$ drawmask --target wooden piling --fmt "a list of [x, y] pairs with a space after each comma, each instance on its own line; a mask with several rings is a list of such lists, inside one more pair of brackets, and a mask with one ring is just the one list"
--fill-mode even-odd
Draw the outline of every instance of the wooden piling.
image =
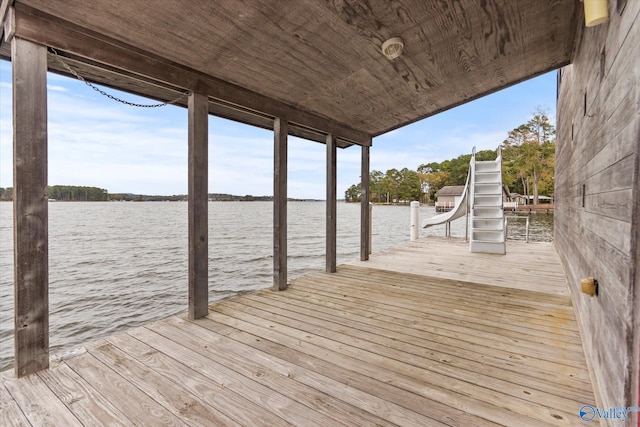
[[47, 55], [46, 47], [16, 37], [12, 41], [13, 83], [14, 167], [14, 253], [15, 331], [14, 335], [15, 373], [18, 377], [48, 368], [49, 364], [48, 255], [47, 137], [47, 89], [46, 85]]
[[207, 96], [195, 93], [189, 95], [188, 106], [188, 179], [189, 195], [188, 199], [189, 237], [189, 319], [195, 319], [206, 316], [208, 312], [208, 101]]
[[369, 203], [369, 179], [370, 157], [370, 147], [366, 145], [361, 146], [361, 241], [360, 258], [363, 262], [369, 259], [370, 247], [370, 223], [371, 219]]
[[336, 205], [337, 194], [336, 183], [337, 170], [336, 155], [336, 138], [332, 135], [327, 135], [326, 140], [326, 148], [327, 152], [326, 167], [327, 171], [326, 178], [326, 272], [331, 273], [336, 272], [336, 248], [337, 220]]
[[273, 210], [274, 218], [274, 275], [273, 290], [283, 290], [287, 288], [287, 150], [288, 122], [277, 117], [274, 121], [274, 206]]

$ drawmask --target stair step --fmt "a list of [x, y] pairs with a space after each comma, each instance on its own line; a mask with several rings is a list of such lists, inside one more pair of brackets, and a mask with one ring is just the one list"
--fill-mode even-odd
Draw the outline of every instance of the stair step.
[[479, 183], [479, 182], [475, 184], [474, 191], [475, 194], [491, 194], [502, 195], [502, 190], [500, 184], [496, 183]]
[[491, 242], [475, 241], [471, 240], [470, 243], [470, 252], [479, 253], [506, 254], [506, 246], [504, 242]]
[[504, 234], [503, 230], [482, 230], [472, 229], [472, 235], [471, 240], [477, 241], [490, 242], [504, 242]]
[[485, 206], [498, 207], [502, 207], [502, 194], [495, 195], [475, 194], [474, 197], [474, 206]]
[[500, 172], [476, 172], [474, 177], [477, 184], [489, 183], [494, 184], [501, 184], [501, 176]]
[[488, 171], [486, 172], [500, 171], [500, 165], [498, 164], [494, 161], [489, 161], [487, 162], [476, 162], [475, 167], [476, 172], [483, 172]]
[[494, 207], [481, 207], [475, 206], [472, 213], [474, 219], [494, 219], [498, 218], [503, 219], [504, 215], [502, 208]]
[[474, 230], [495, 230], [502, 231], [504, 228], [504, 220], [501, 218], [473, 218], [472, 222], [472, 226]]

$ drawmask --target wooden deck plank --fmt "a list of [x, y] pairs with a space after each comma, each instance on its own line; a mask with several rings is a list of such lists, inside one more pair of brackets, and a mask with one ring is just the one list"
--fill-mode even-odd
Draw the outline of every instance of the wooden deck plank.
[[18, 427], [30, 425], [28, 420], [20, 408], [7, 389], [5, 387], [3, 380], [0, 384], [0, 425], [8, 427]]
[[[467, 342], [473, 343], [500, 351], [512, 352], [537, 358], [551, 362], [563, 364], [567, 364], [567, 356], [574, 356], [569, 363], [580, 363], [584, 356], [570, 350], [566, 352], [563, 347], [558, 348], [524, 341], [517, 338], [501, 337], [499, 333], [488, 333], [448, 324], [445, 319], [433, 321], [425, 317], [416, 321], [416, 310], [409, 310], [396, 306], [391, 310], [387, 308], [385, 299], [376, 298], [377, 305], [365, 305], [370, 308], [398, 319], [404, 325], [429, 334], [444, 335]], [[353, 297], [342, 292], [343, 298], [362, 306], [373, 298], [369, 296], [362, 298], [361, 296]]]
[[92, 351], [92, 355], [107, 365], [118, 367], [118, 373], [126, 378], [139, 389], [183, 421], [191, 425], [215, 425], [222, 426], [234, 424], [229, 418], [223, 415], [200, 399], [197, 394], [189, 393], [184, 383], [189, 381], [189, 377], [185, 377], [180, 381], [170, 381], [147, 366], [134, 359], [111, 343], [108, 342]]
[[[482, 366], [481, 364], [470, 367], [468, 363], [461, 362], [463, 366], [452, 366], [451, 357], [445, 357], [439, 361], [430, 351], [423, 351], [411, 343], [405, 343], [401, 341], [393, 334], [387, 336], [354, 328], [348, 321], [346, 325], [325, 321], [309, 315], [267, 304], [251, 303], [245, 299], [241, 302], [248, 308], [237, 307], [242, 311], [276, 321], [280, 318], [289, 325], [293, 326], [292, 322], [303, 327], [305, 331], [315, 331], [319, 335], [330, 339], [335, 336], [334, 340], [348, 344], [363, 341], [362, 346], [381, 355], [396, 359], [402, 358], [406, 362], [415, 366], [465, 381], [481, 384], [485, 387], [500, 391], [513, 389], [512, 393], [518, 397], [522, 394], [520, 388], [526, 388], [524, 393], [528, 394], [530, 401], [545, 400], [546, 394], [552, 394], [556, 397], [551, 397], [557, 408], [569, 411], [582, 401], [585, 396], [579, 395], [573, 400], [566, 393], [559, 395], [553, 392], [554, 388], [552, 384], [547, 390], [541, 390], [531, 386], [535, 381], [528, 377], [523, 385], [521, 381], [516, 383], [513, 372], [502, 378], [502, 374], [497, 370], [493, 371], [494, 375], [490, 375], [491, 368]], [[567, 402], [570, 406], [562, 405]]]
[[[586, 390], [590, 392], [591, 386], [587, 376], [581, 377], [585, 370], [570, 366], [562, 365], [556, 366], [551, 362], [538, 359], [534, 357], [525, 357], [513, 352], [490, 355], [481, 353], [485, 347], [454, 339], [447, 336], [432, 334], [424, 334], [409, 325], [405, 326], [392, 317], [362, 309], [360, 305], [347, 305], [318, 299], [311, 293], [304, 293], [297, 295], [299, 291], [296, 286], [289, 295], [292, 301], [281, 303], [301, 307], [309, 306], [324, 316], [337, 318], [341, 316], [348, 320], [355, 329], [373, 330], [382, 333], [389, 330], [396, 339], [420, 345], [432, 351], [458, 356], [470, 360], [480, 360], [485, 365], [493, 366], [503, 370], [525, 373], [535, 378], [555, 380], [556, 387], [565, 386], [570, 389]], [[259, 296], [274, 300], [272, 295], [266, 293]], [[558, 384], [559, 369], [562, 369], [562, 382]]]
[[[333, 358], [330, 353], [316, 347], [312, 344], [272, 332], [268, 336], [258, 335], [207, 318], [199, 321], [198, 325], [264, 352], [350, 386], [374, 396], [374, 399], [350, 401], [354, 405], [363, 404], [363, 408], [382, 416], [387, 413], [390, 419], [397, 407], [406, 409], [400, 414], [403, 419], [411, 419], [411, 411], [424, 415], [425, 419], [412, 425], [432, 425], [445, 424], [454, 426], [459, 425], [488, 426], [497, 424], [435, 401], [426, 400], [414, 393], [400, 387], [389, 377], [379, 380], [364, 374], [361, 363], [345, 358]], [[348, 399], [349, 395], [341, 394], [340, 399]], [[314, 382], [314, 387], [318, 387], [320, 383]], [[237, 326], [239, 322], [226, 322], [233, 323]], [[372, 405], [369, 409], [365, 408]]]
[[376, 289], [370, 286], [356, 283], [343, 283], [334, 289], [340, 293], [357, 294], [367, 293], [366, 300], [386, 304], [389, 310], [393, 311], [397, 308], [402, 308], [408, 312], [412, 311], [426, 319], [430, 319], [441, 323], [443, 318], [447, 319], [448, 325], [472, 331], [479, 334], [497, 335], [501, 338], [506, 337], [525, 343], [526, 342], [556, 345], [566, 351], [570, 350], [582, 356], [582, 349], [578, 342], [567, 342], [563, 338], [563, 334], [557, 334], [558, 329], [564, 330], [566, 325], [572, 323], [567, 319], [558, 319], [556, 324], [550, 326], [545, 330], [531, 327], [528, 323], [515, 323], [504, 320], [512, 320], [507, 316], [500, 319], [492, 313], [488, 316], [480, 316], [472, 310], [467, 310], [463, 305], [457, 306], [439, 307], [432, 303], [432, 299], [421, 299], [416, 295], [399, 293], [392, 289], [384, 290]]
[[[494, 256], [460, 260], [460, 242], [438, 242], [439, 252], [431, 257], [435, 242], [418, 241], [381, 254], [373, 254], [370, 263], [339, 266], [336, 274], [319, 272], [295, 279], [284, 293], [264, 289], [210, 305], [209, 315], [196, 321], [177, 315], [85, 346], [84, 354], [60, 362], [56, 368], [20, 380], [3, 373], [0, 389], [0, 423], [34, 424], [79, 425], [113, 424], [164, 425], [243, 425], [468, 426], [516, 425], [520, 426], [577, 425], [580, 406], [595, 403], [571, 303], [552, 246], [521, 244], [511, 252], [519, 256], [508, 259]], [[514, 262], [528, 266], [516, 287], [508, 288], [504, 274]], [[545, 272], [536, 278], [535, 269], [523, 261], [525, 255], [539, 260]], [[495, 260], [491, 267], [474, 268], [474, 264]], [[499, 287], [490, 285], [491, 280], [503, 280]], [[384, 263], [398, 262], [388, 271]], [[457, 273], [463, 263], [468, 271]], [[477, 274], [477, 282], [467, 280]]]
[[[441, 291], [437, 290], [442, 286], [441, 279], [429, 279], [431, 283], [438, 285], [430, 287], [428, 291], [424, 289], [420, 292], [429, 292], [428, 298], [430, 306], [437, 307], [443, 306], [448, 309], [453, 310], [463, 307], [469, 310], [475, 310], [477, 315], [484, 316], [518, 316], [526, 320], [527, 324], [547, 326], [554, 325], [559, 321], [564, 321], [564, 326], [571, 330], [577, 331], [577, 325], [575, 317], [570, 309], [563, 307], [553, 307], [551, 311], [535, 305], [514, 302], [510, 297], [503, 298], [504, 295], [496, 295], [491, 299], [485, 298], [481, 301], [472, 294], [468, 295], [460, 294], [454, 289], [448, 288], [446, 293], [448, 298], [441, 295]], [[321, 276], [312, 275], [309, 279], [299, 283], [297, 287], [313, 292], [321, 291], [316, 284], [328, 279]], [[329, 289], [325, 295], [340, 294], [334, 290]], [[419, 292], [411, 299], [416, 299], [421, 296]], [[435, 289], [437, 293], [433, 293]]]
[[117, 373], [119, 367], [106, 365], [88, 353], [68, 360], [64, 362], [81, 377], [95, 388], [121, 412], [127, 416], [134, 424], [143, 425], [168, 426], [182, 426], [186, 424], [161, 405], [143, 392], [125, 378]]
[[180, 359], [176, 359], [140, 340], [148, 337], [149, 331], [144, 328], [138, 328], [126, 334], [122, 334], [108, 338], [110, 342], [122, 349], [137, 360], [174, 382], [180, 382], [190, 395], [202, 400], [208, 405], [215, 407], [221, 413], [213, 418], [211, 422], [228, 420], [227, 425], [254, 425], [261, 422], [269, 422], [273, 425], [286, 425], [283, 420], [273, 415], [259, 406], [221, 385], [213, 382], [206, 376], [188, 366], [193, 364], [182, 363]]
[[460, 351], [451, 351], [443, 346], [438, 350], [423, 338], [406, 335], [399, 331], [388, 330], [382, 322], [370, 324], [366, 318], [356, 320], [351, 317], [343, 316], [338, 311], [325, 309], [321, 311], [305, 308], [304, 301], [297, 301], [295, 305], [269, 298], [261, 298], [256, 294], [249, 298], [244, 298], [241, 303], [266, 310], [278, 309], [274, 313], [287, 315], [288, 310], [304, 317], [305, 321], [327, 329], [333, 333], [357, 336], [382, 345], [388, 345], [392, 348], [425, 358], [437, 363], [443, 363], [455, 369], [461, 369], [472, 372], [482, 372], [493, 377], [552, 394], [581, 401], [588, 397], [587, 386], [583, 390], [557, 384], [557, 376], [551, 375], [543, 381], [528, 375], [529, 368], [519, 371], [514, 369], [508, 364], [503, 364], [499, 367], [492, 366], [484, 359], [480, 359], [481, 353], [466, 353], [467, 358], [459, 357]]
[[[475, 295], [482, 296], [490, 295], [502, 299], [512, 299], [517, 298], [517, 302], [521, 304], [534, 303], [544, 305], [556, 305], [569, 308], [572, 304], [570, 297], [567, 295], [550, 294], [546, 292], [538, 290], [520, 289], [509, 289], [501, 288], [503, 293], [496, 293], [495, 286], [460, 280], [458, 279], [444, 279], [440, 278], [436, 283], [439, 287], [446, 283], [450, 289], [463, 296]], [[378, 284], [395, 285], [401, 289], [404, 287], [411, 289], [420, 290], [429, 285], [429, 282], [420, 281], [421, 278], [433, 279], [432, 277], [404, 272], [396, 272], [378, 269], [373, 266], [357, 266], [360, 269], [365, 268], [376, 271], [389, 280]], [[362, 270], [355, 270], [356, 266], [345, 265], [341, 267], [343, 273], [348, 276], [350, 272], [353, 272], [357, 278], [367, 280], [367, 276], [362, 276]], [[406, 276], [408, 280], [398, 283], [394, 280], [394, 274], [400, 273]], [[565, 287], [566, 281], [556, 282], [556, 286]], [[544, 280], [538, 276], [537, 280]]]
[[2, 377], [4, 385], [31, 425], [38, 426], [82, 426], [80, 422], [37, 375], [32, 374], [19, 378]]
[[[553, 244], [545, 242], [531, 243], [507, 242], [507, 255], [470, 253], [464, 239], [428, 237], [414, 241], [393, 249], [372, 254], [368, 262], [352, 261], [347, 264], [399, 272], [505, 287], [512, 289], [525, 289], [554, 294], [569, 296], [568, 286], [558, 286], [557, 282], [566, 283], [563, 270]], [[550, 283], [547, 279], [553, 279]]]
[[[476, 400], [474, 396], [446, 389], [442, 383], [428, 383], [414, 377], [415, 373], [403, 366], [395, 371], [393, 361], [382, 360], [373, 354], [365, 354], [360, 350], [335, 342], [290, 328], [279, 326], [269, 322], [261, 321], [257, 324], [242, 320], [238, 316], [230, 317], [215, 310], [208, 315], [208, 319], [246, 331], [263, 339], [275, 342], [284, 342], [286, 346], [297, 349], [308, 355], [314, 355], [329, 362], [346, 367], [380, 382], [391, 384], [406, 391], [422, 397], [422, 405], [441, 404], [444, 408], [444, 414], [455, 409], [499, 424], [516, 425], [547, 425], [543, 422], [535, 420], [488, 403]], [[383, 398], [390, 400], [391, 396], [383, 394]], [[285, 329], [288, 333], [280, 332], [279, 329]]]
[[[539, 323], [533, 324], [526, 322], [520, 322], [516, 324], [505, 324], [502, 320], [511, 318], [514, 314], [505, 313], [504, 306], [508, 307], [512, 304], [507, 298], [503, 298], [499, 295], [470, 295], [466, 298], [474, 300], [474, 305], [462, 303], [456, 306], [457, 299], [452, 296], [449, 300], [443, 295], [452, 295], [452, 290], [447, 288], [445, 294], [444, 289], [434, 292], [434, 289], [428, 290], [405, 290], [393, 285], [381, 287], [370, 283], [376, 273], [368, 273], [365, 280], [352, 279], [341, 275], [341, 284], [331, 289], [336, 293], [360, 294], [367, 292], [367, 300], [372, 295], [381, 296], [386, 301], [411, 309], [425, 310], [437, 316], [445, 314], [449, 318], [456, 318], [467, 323], [492, 326], [498, 324], [505, 328], [525, 334], [532, 334], [549, 338], [549, 334], [556, 335], [558, 328], [577, 330], [575, 320], [571, 315], [570, 307], [543, 306], [542, 304], [531, 303], [526, 311], [541, 313], [550, 313], [549, 307], [556, 314], [563, 314], [554, 317], [554, 321], [545, 326]], [[403, 276], [401, 281], [407, 281], [411, 279]], [[386, 278], [375, 276], [381, 281]], [[392, 295], [394, 299], [386, 299]], [[490, 305], [493, 300], [496, 304]], [[433, 283], [438, 281], [431, 279]], [[519, 316], [520, 311], [516, 310]], [[482, 316], [481, 313], [489, 316]]]
[[116, 408], [94, 388], [63, 362], [56, 369], [52, 369], [38, 372], [38, 375], [54, 393], [84, 425], [123, 425], [130, 424], [133, 422]]
[[[304, 422], [308, 422], [318, 425], [343, 425], [338, 421], [333, 419], [328, 415], [306, 409], [302, 404], [279, 393], [263, 385], [251, 378], [243, 376], [219, 363], [202, 355], [193, 349], [182, 346], [177, 346], [173, 340], [155, 331], [147, 331], [142, 337], [140, 332], [136, 331], [136, 337], [140, 337], [145, 342], [169, 355], [173, 355], [223, 387], [232, 390], [265, 410], [280, 418], [280, 420], [273, 419], [270, 425], [299, 425]], [[260, 422], [265, 423], [264, 419]]]
[[[196, 349], [200, 354], [217, 361], [232, 369], [300, 402], [314, 410], [334, 415], [339, 420], [349, 420], [350, 425], [372, 426], [377, 425], [391, 425], [383, 419], [348, 404], [309, 385], [298, 381], [299, 369], [293, 369], [292, 365], [270, 355], [265, 355], [261, 358], [255, 358], [256, 351], [245, 345], [234, 341], [193, 323], [174, 317], [161, 324], [157, 324], [159, 332], [190, 348]], [[409, 419], [409, 425], [413, 425], [424, 420], [404, 416], [403, 420]], [[330, 387], [324, 388], [333, 391], [341, 388], [342, 384], [333, 382]], [[315, 376], [315, 381], [327, 383], [326, 377]], [[201, 345], [206, 342], [206, 346]]]
[[[416, 386], [413, 391], [420, 393], [426, 386], [431, 389], [439, 388], [442, 393], [440, 396], [434, 396], [429, 393], [431, 398], [445, 404], [457, 401], [465, 401], [465, 405], [473, 406], [480, 414], [485, 405], [496, 405], [510, 410], [514, 415], [519, 414], [549, 422], [555, 416], [560, 416], [560, 419], [568, 419], [570, 414], [562, 409], [552, 408], [534, 399], [536, 393], [532, 390], [502, 383], [497, 384], [495, 380], [487, 377], [458, 379], [424, 367], [435, 368], [428, 365], [425, 360], [406, 353], [395, 351], [386, 346], [364, 341], [359, 338], [346, 339], [344, 336], [328, 337], [322, 329], [290, 318], [286, 319], [287, 326], [278, 322], [278, 316], [270, 316], [247, 309], [241, 312], [222, 304], [217, 304], [214, 309], [216, 312], [228, 315], [232, 312], [235, 318], [256, 325], [265, 325], [271, 330], [279, 331], [296, 339], [304, 339], [314, 342], [323, 349], [358, 360], [362, 363], [390, 371], [408, 378], [412, 378]], [[563, 399], [555, 399], [552, 401], [559, 405]], [[468, 400], [462, 396], [474, 396], [474, 400]], [[526, 395], [527, 401], [515, 396]], [[502, 386], [503, 391], [499, 391]]]

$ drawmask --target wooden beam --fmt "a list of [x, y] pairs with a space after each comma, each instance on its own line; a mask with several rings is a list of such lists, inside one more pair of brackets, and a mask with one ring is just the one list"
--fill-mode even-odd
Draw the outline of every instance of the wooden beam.
[[[2, 16], [2, 20], [0, 22], [2, 24], [3, 38], [4, 42], [10, 42], [15, 34], [15, 11], [13, 7], [10, 7], [4, 11], [0, 10], [0, 16]], [[2, 43], [2, 39], [0, 39], [0, 43]]]
[[326, 230], [326, 272], [331, 273], [336, 272], [336, 243], [337, 225], [336, 221], [337, 217], [336, 207], [337, 201], [337, 191], [336, 187], [337, 165], [336, 156], [337, 154], [335, 137], [329, 134], [326, 138]]
[[14, 0], [2, 0], [0, 3], [0, 25], [4, 22], [9, 10], [13, 4]]
[[22, 4], [16, 4], [16, 36], [39, 43], [103, 64], [175, 87], [204, 94], [211, 98], [242, 107], [272, 117], [286, 117], [289, 122], [325, 133], [330, 133], [341, 139], [360, 145], [371, 142], [369, 135], [351, 128], [328, 118], [311, 113], [244, 88], [159, 57], [98, 33], [28, 7]]
[[361, 150], [361, 229], [361, 241], [360, 258], [363, 262], [369, 259], [370, 247], [370, 232], [371, 218], [369, 204], [369, 186], [370, 152], [369, 146], [362, 145]]
[[47, 368], [49, 364], [48, 255], [48, 206], [47, 183], [47, 96], [46, 77], [47, 63], [45, 47], [16, 37], [12, 41], [13, 80], [14, 178], [14, 261], [15, 277], [14, 281], [15, 321], [14, 341], [15, 345], [15, 374], [19, 377]]
[[189, 195], [188, 199], [189, 257], [189, 319], [195, 319], [208, 315], [208, 101], [206, 96], [198, 93], [191, 93], [188, 100], [188, 185]]
[[288, 124], [286, 120], [276, 118], [274, 122], [274, 204], [273, 208], [274, 220], [273, 228], [274, 232], [274, 275], [273, 290], [283, 290], [287, 288], [287, 146]]

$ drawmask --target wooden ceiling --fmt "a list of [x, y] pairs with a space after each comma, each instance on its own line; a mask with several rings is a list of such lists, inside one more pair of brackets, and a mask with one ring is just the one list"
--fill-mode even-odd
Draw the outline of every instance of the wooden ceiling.
[[[578, 0], [219, 0], [145, 0], [15, 0], [16, 34], [57, 48], [77, 70], [100, 83], [156, 98], [174, 99], [181, 91], [202, 85], [214, 102], [210, 112], [267, 128], [273, 116], [281, 113], [299, 125], [299, 135], [322, 141], [322, 132], [336, 133], [346, 146], [349, 142], [362, 143], [373, 137], [562, 66], [571, 62], [576, 31], [582, 16]], [[381, 44], [393, 35], [403, 38], [405, 46], [401, 57], [390, 61], [381, 54]], [[51, 69], [66, 72], [52, 57], [49, 62]], [[145, 58], [143, 68], [136, 62], [135, 54]], [[116, 48], [126, 50], [131, 58], [117, 52]], [[169, 64], [163, 73], [154, 68]], [[83, 45], [75, 41], [85, 36]], [[6, 42], [2, 50], [7, 57]]]

